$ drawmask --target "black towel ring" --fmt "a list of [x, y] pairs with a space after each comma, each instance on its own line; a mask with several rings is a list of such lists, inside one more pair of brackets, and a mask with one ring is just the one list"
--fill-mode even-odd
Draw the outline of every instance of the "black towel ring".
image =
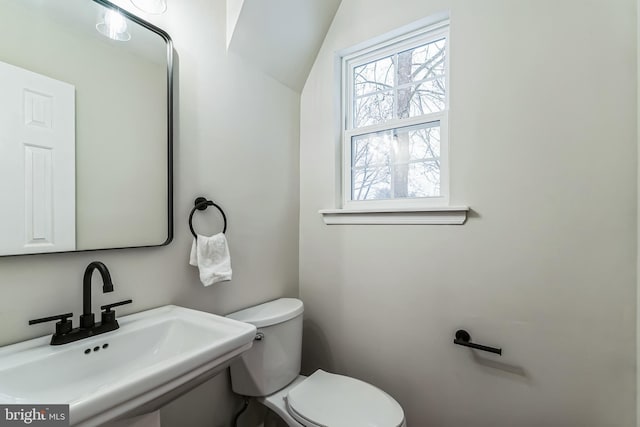
[[197, 209], [201, 211], [205, 210], [210, 206], [214, 206], [219, 210], [223, 217], [224, 223], [223, 233], [226, 233], [227, 225], [227, 221], [226, 216], [224, 212], [220, 206], [209, 200], [203, 197], [196, 198], [194, 203], [194, 207], [191, 211], [189, 218], [189, 224], [190, 230], [195, 239], [197, 235], [195, 232], [193, 227], [192, 220], [194, 214]]

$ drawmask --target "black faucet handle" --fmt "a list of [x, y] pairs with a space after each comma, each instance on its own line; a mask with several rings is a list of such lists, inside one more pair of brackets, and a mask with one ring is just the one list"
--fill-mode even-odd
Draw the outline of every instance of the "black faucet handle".
[[117, 324], [114, 311], [112, 311], [112, 308], [120, 306], [127, 304], [132, 303], [131, 299], [127, 300], [101, 306], [101, 310], [104, 310], [101, 315], [101, 321], [103, 325], [112, 324]]
[[111, 311], [112, 308], [128, 304], [132, 303], [132, 301], [133, 300], [130, 299], [126, 300], [101, 306], [101, 310], [106, 310], [107, 312]]
[[29, 320], [28, 324], [31, 325], [48, 322], [51, 321], [59, 320], [63, 322], [68, 320], [68, 318], [73, 316], [73, 313], [67, 313], [65, 314], [57, 315], [48, 317], [31, 320]]
[[31, 320], [27, 324], [32, 325], [59, 320], [56, 324], [56, 335], [62, 335], [68, 333], [72, 330], [72, 321], [68, 319], [73, 316], [73, 313], [68, 313], [64, 314], [47, 317]]

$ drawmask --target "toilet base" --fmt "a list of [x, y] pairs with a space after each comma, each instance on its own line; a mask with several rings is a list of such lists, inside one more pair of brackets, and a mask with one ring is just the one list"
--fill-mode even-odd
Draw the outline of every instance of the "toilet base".
[[287, 386], [280, 390], [266, 397], [257, 397], [256, 400], [271, 410], [276, 414], [290, 427], [305, 427], [301, 424], [290, 415], [287, 409], [285, 399], [289, 390], [305, 380], [307, 377], [300, 375]]

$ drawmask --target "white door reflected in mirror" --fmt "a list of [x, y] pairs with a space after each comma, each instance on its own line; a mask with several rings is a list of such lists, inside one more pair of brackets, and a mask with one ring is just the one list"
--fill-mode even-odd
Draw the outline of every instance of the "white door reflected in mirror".
[[0, 182], [0, 205], [4, 207], [0, 212], [0, 255], [69, 251], [76, 250], [75, 227], [75, 87], [70, 84], [5, 63], [0, 61], [0, 168], [2, 175]]

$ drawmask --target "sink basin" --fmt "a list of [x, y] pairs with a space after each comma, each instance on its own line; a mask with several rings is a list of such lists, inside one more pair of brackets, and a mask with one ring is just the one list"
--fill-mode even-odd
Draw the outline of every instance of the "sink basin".
[[75, 426], [94, 426], [115, 419], [125, 418], [152, 411], [158, 408], [225, 369], [234, 358], [251, 348], [256, 332], [255, 326], [212, 314], [170, 305], [118, 318], [120, 329], [90, 338], [60, 346], [49, 346], [50, 336], [43, 337], [0, 348], [0, 404], [69, 404], [71, 424]]

